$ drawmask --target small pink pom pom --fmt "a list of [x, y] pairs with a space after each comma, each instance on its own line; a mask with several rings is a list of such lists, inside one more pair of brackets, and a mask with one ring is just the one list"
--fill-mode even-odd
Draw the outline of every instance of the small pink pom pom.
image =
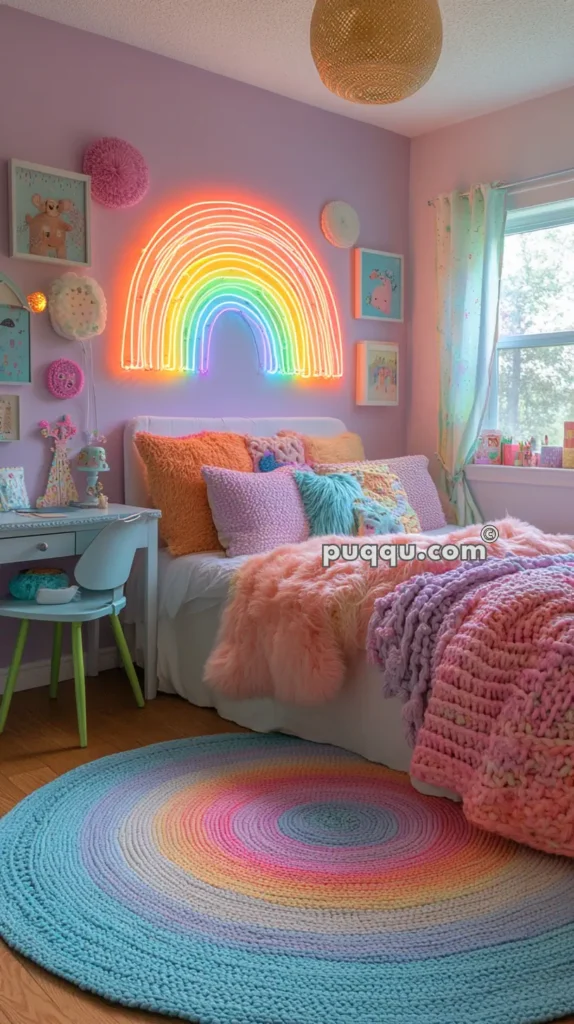
[[79, 365], [71, 360], [58, 359], [48, 367], [46, 384], [53, 397], [60, 399], [68, 399], [81, 393], [84, 385], [84, 375]]
[[91, 144], [84, 153], [83, 171], [92, 177], [91, 190], [93, 199], [109, 208], [125, 208], [137, 204], [147, 192], [149, 185], [149, 173], [147, 165], [141, 153], [129, 143], [118, 138], [104, 137]]

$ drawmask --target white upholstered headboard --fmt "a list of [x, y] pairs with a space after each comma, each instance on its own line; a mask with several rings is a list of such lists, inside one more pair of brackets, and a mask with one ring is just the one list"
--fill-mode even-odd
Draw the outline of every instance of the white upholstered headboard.
[[124, 469], [125, 503], [145, 508], [150, 504], [142, 464], [133, 440], [136, 432], [143, 431], [158, 435], [176, 437], [206, 431], [225, 431], [263, 436], [274, 435], [278, 430], [289, 429], [311, 435], [328, 437], [337, 435], [347, 429], [342, 421], [334, 418], [320, 417], [298, 418], [276, 418], [272, 417], [256, 418], [179, 418], [148, 416], [139, 416], [127, 422], [124, 432]]

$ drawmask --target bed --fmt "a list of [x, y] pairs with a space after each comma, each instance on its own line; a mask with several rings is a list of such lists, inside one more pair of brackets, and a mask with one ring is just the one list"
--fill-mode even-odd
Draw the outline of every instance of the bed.
[[[383, 700], [381, 692], [380, 673], [362, 658], [350, 668], [347, 682], [338, 697], [318, 707], [302, 707], [269, 699], [233, 701], [216, 694], [203, 680], [203, 667], [213, 645], [233, 574], [247, 556], [229, 559], [222, 552], [190, 555], [174, 558], [163, 548], [159, 554], [158, 633], [158, 679], [161, 692], [177, 694], [198, 706], [215, 708], [223, 718], [257, 731], [279, 731], [317, 742], [332, 743], [398, 770], [408, 771], [412, 751], [404, 738], [401, 720], [401, 705], [397, 699]], [[221, 430], [265, 436], [286, 428], [318, 436], [334, 436], [347, 429], [342, 421], [332, 418], [176, 418], [140, 416], [126, 424], [124, 436], [125, 501], [133, 505], [146, 506], [150, 501], [141, 462], [133, 441], [138, 430], [166, 436], [181, 436], [207, 430]], [[137, 567], [128, 592], [136, 636], [136, 653], [143, 648], [143, 621], [137, 610], [140, 604]], [[442, 792], [416, 782], [417, 788], [436, 793]], [[452, 527], [432, 532], [438, 535], [449, 533]]]

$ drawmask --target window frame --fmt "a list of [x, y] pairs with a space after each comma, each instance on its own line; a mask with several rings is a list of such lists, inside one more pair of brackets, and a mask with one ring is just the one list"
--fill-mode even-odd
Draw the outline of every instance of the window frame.
[[[539, 348], [574, 345], [574, 330], [530, 335], [499, 335], [495, 347], [488, 401], [485, 416], [484, 426], [491, 429], [498, 429], [498, 401], [499, 395], [498, 376], [498, 352], [513, 349]], [[518, 209], [508, 210], [505, 229], [505, 238], [510, 235], [529, 233], [533, 231], [574, 224], [574, 198], [564, 201]]]

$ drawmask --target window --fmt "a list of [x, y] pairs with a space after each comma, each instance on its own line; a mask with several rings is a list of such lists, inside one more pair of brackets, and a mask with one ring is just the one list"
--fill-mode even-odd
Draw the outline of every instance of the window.
[[562, 445], [564, 420], [574, 420], [574, 201], [508, 212], [501, 289], [499, 336], [489, 406], [489, 420], [516, 442], [534, 437], [539, 445], [547, 434], [550, 444]]

